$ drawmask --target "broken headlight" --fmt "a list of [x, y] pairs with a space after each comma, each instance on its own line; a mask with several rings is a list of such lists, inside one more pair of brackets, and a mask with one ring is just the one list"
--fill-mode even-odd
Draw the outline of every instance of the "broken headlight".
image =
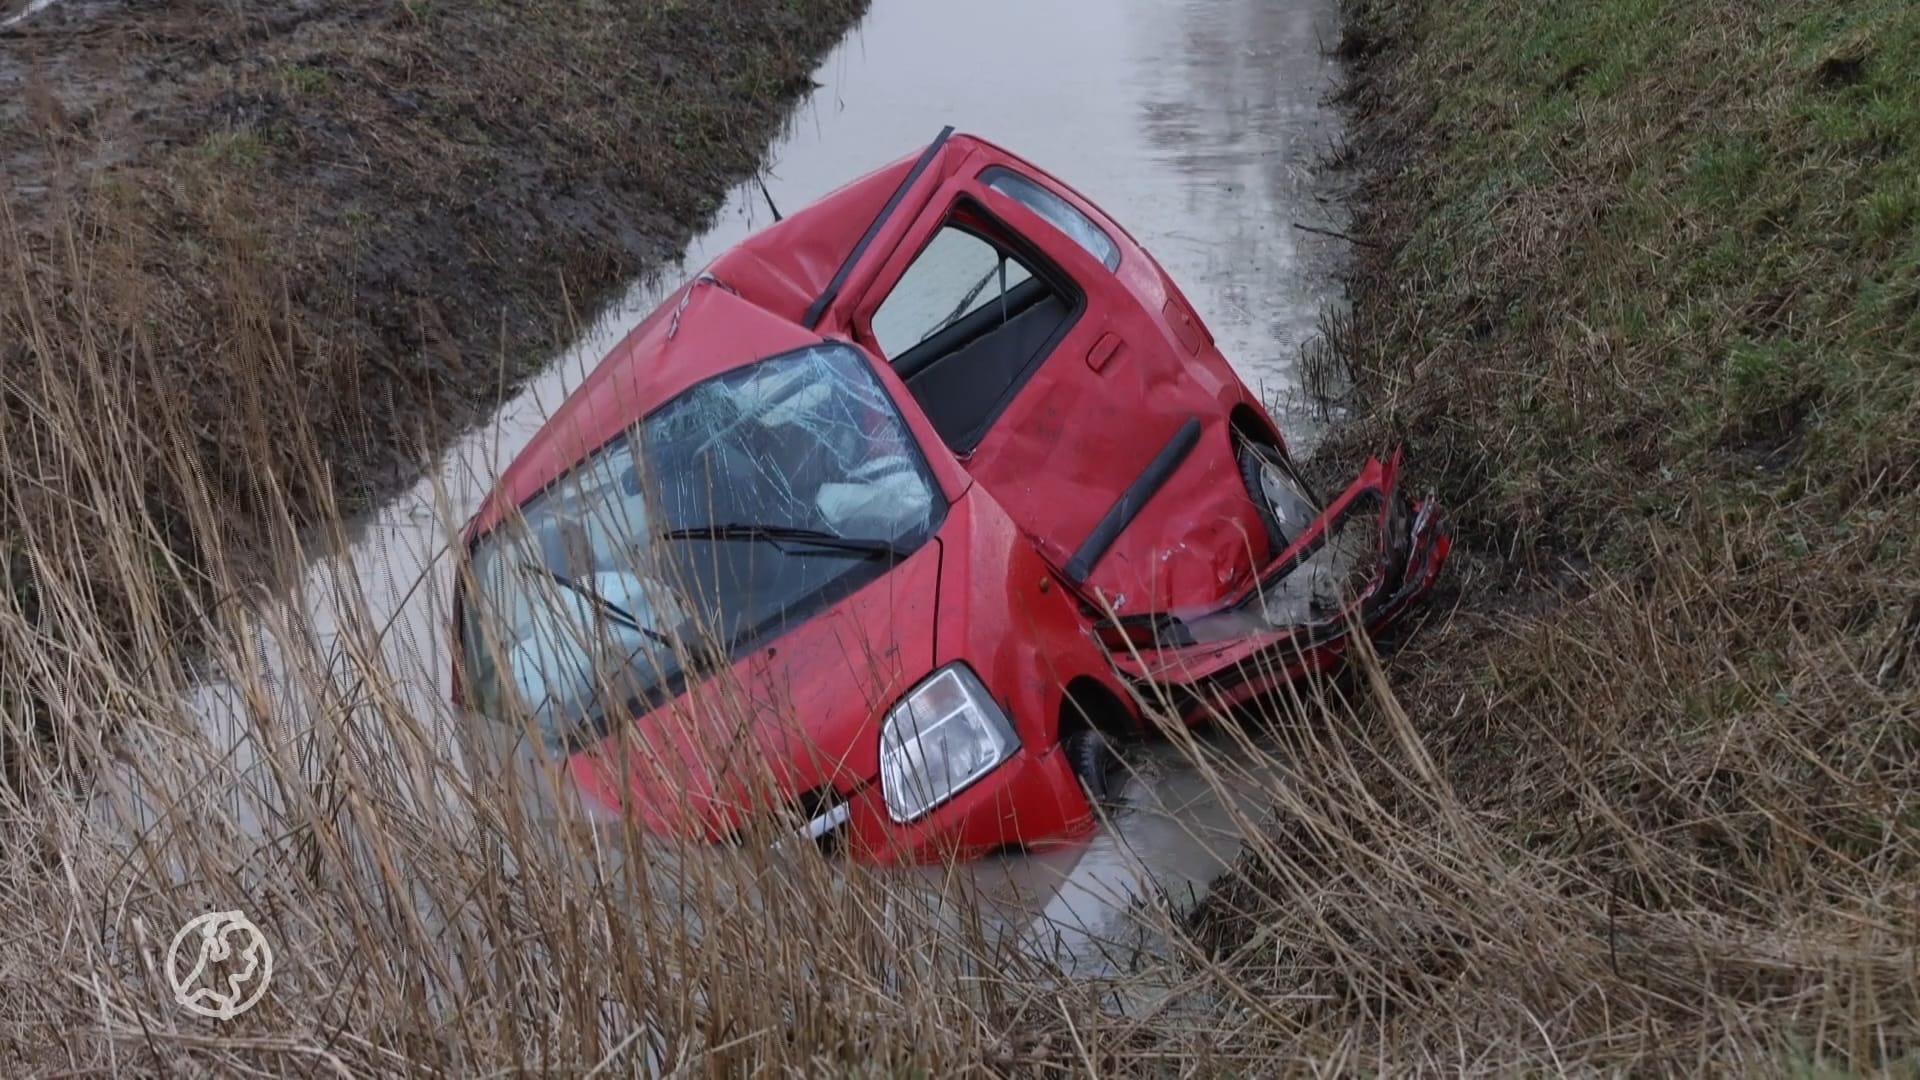
[[880, 767], [882, 791], [890, 817], [899, 824], [911, 823], [950, 799], [1008, 759], [1019, 749], [1019, 740], [1008, 719], [972, 670], [962, 662], [955, 662], [921, 682], [887, 714], [881, 731]]

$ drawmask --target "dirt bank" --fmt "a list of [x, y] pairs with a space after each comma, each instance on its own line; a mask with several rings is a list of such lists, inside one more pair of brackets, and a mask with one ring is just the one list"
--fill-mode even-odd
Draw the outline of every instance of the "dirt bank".
[[1696, 1067], [1702, 1056], [1877, 1066], [1911, 1052], [1920, 1033], [1920, 989], [1904, 971], [1920, 942], [1920, 821], [1912, 797], [1920, 770], [1920, 182], [1920, 10], [1899, 0], [1832, 3], [1543, 5], [1520, 0], [1348, 0], [1349, 104], [1358, 122], [1347, 164], [1362, 178], [1353, 318], [1336, 336], [1358, 420], [1319, 453], [1321, 468], [1346, 468], [1361, 450], [1405, 438], [1416, 475], [1449, 505], [1463, 550], [1428, 624], [1385, 668], [1391, 703], [1299, 738], [1307, 767], [1327, 788], [1294, 798], [1207, 925], [1231, 971], [1304, 1002], [1282, 1010], [1300, 1029], [1469, 1068]]
[[[121, 574], [100, 569], [117, 535], [185, 586], [158, 599], [184, 605], [215, 540], [226, 557], [261, 549], [276, 520], [355, 510], [400, 489], [456, 431], [487, 414], [619, 286], [673, 259], [731, 184], [750, 172], [823, 55], [865, 8], [865, 0], [731, 0], [558, 6], [514, 0], [465, 5], [399, 0], [147, 4], [128, 0], [68, 0], [0, 32], [0, 180], [12, 231], [0, 262], [0, 354], [5, 374], [0, 453], [8, 499], [0, 556], [28, 624], [58, 576], [113, 625], [129, 602]], [[204, 486], [223, 535], [210, 539], [187, 525]], [[27, 649], [38, 639], [24, 630], [10, 640]]]

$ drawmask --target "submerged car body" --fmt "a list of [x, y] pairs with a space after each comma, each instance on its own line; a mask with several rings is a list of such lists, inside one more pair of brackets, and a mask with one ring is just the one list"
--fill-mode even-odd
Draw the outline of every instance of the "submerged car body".
[[727, 251], [618, 343], [514, 461], [468, 527], [456, 604], [456, 694], [465, 706], [496, 717], [527, 716], [589, 794], [663, 835], [725, 840], [768, 801], [790, 808], [805, 835], [874, 861], [924, 860], [1067, 840], [1091, 828], [1113, 738], [1140, 730], [1142, 696], [1171, 701], [1188, 721], [1336, 661], [1353, 627], [1383, 628], [1430, 588], [1449, 550], [1434, 508], [1399, 493], [1397, 459], [1371, 462], [1352, 486], [1324, 507], [1294, 473], [1283, 438], [1167, 273], [1121, 226], [1063, 182], [1001, 148], [948, 129], [922, 151], [863, 176]]

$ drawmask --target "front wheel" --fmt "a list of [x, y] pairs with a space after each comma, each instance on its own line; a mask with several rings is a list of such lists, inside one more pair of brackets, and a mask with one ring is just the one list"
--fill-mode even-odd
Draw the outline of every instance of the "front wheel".
[[1283, 451], [1267, 444], [1242, 440], [1237, 455], [1242, 478], [1266, 529], [1272, 552], [1276, 555], [1287, 548], [1318, 517], [1324, 504]]
[[1105, 734], [1096, 729], [1089, 728], [1074, 732], [1063, 744], [1071, 766], [1092, 803], [1110, 810], [1116, 808], [1125, 779], [1118, 754]]

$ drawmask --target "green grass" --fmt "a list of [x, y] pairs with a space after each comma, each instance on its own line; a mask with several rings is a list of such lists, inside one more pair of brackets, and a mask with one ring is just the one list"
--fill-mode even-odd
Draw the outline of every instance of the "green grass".
[[277, 72], [278, 82], [285, 91], [293, 95], [312, 95], [324, 91], [333, 81], [332, 73], [323, 67], [295, 63], [282, 66]]
[[[1344, 349], [1358, 422], [1321, 450], [1327, 470], [1394, 440], [1408, 443], [1414, 482], [1436, 487], [1462, 542], [1441, 616], [1388, 667], [1395, 696], [1490, 843], [1530, 874], [1563, 879], [1569, 916], [1591, 901], [1645, 920], [1699, 914], [1698, 938], [1815, 933], [1870, 910], [1907, 928], [1877, 944], [1892, 958], [1920, 944], [1898, 906], [1920, 889], [1911, 731], [1920, 730], [1920, 676], [1877, 678], [1920, 581], [1920, 157], [1920, 7], [1904, 1], [1543, 4], [1514, 0], [1348, 0], [1360, 166], [1376, 166], [1355, 230], [1364, 241]], [[1866, 1066], [1920, 1039], [1915, 996], [1904, 993], [1844, 1041], [1778, 1005], [1796, 992], [1715, 983], [1720, 1013], [1748, 1018], [1737, 1038], [1690, 1006], [1602, 988], [1575, 1012], [1652, 1010], [1674, 1046], [1782, 1058], [1752, 1040], [1824, 1039], [1818, 1059]], [[1382, 803], [1406, 795], [1390, 770], [1369, 781]], [[1441, 992], [1408, 976], [1406, 998], [1440, 1008]], [[1611, 1029], [1597, 1017], [1582, 1030], [1604, 1045]], [[1287, 880], [1284, 861], [1266, 860], [1267, 882]]]
[[200, 156], [209, 163], [237, 167], [252, 167], [260, 164], [266, 154], [266, 140], [258, 133], [249, 129], [231, 129], [210, 133], [199, 146]]
[[[1910, 420], [1916, 407], [1914, 356], [1920, 355], [1920, 47], [1920, 19], [1906, 3], [1728, 5], [1711, 10], [1680, 4], [1531, 5], [1487, 1], [1448, 5], [1362, 3], [1360, 16], [1388, 23], [1416, 17], [1421, 37], [1406, 78], [1433, 109], [1434, 152], [1419, 173], [1419, 218], [1390, 270], [1407, 280], [1430, 274], [1442, 284], [1414, 300], [1433, 317], [1477, 297], [1519, 298], [1495, 330], [1507, 386], [1483, 401], [1423, 401], [1424, 418], [1449, 417], [1449, 435], [1486, 434], [1488, 445], [1465, 447], [1492, 482], [1485, 491], [1455, 485], [1447, 493], [1488, 529], [1526, 522], [1519, 540], [1593, 544], [1636, 522], [1628, 509], [1644, 478], [1626, 461], [1655, 461], [1693, 474], [1714, 467], [1717, 452], [1777, 435], [1782, 423], [1809, 422], [1812, 444], [1802, 465], [1815, 489], [1830, 492], [1801, 512], [1831, 516], [1850, 492], [1843, 478], [1869, 464], [1913, 466]], [[1393, 344], [1419, 356], [1457, 341], [1457, 322], [1436, 316]], [[1520, 499], [1569, 504], [1576, 517], [1549, 523]], [[1581, 394], [1563, 410], [1540, 398], [1577, 385]], [[1595, 461], [1576, 475], [1564, 468], [1569, 448]], [[1581, 368], [1609, 365], [1609, 379], [1587, 379]], [[1477, 273], [1434, 273], [1476, 259]]]

